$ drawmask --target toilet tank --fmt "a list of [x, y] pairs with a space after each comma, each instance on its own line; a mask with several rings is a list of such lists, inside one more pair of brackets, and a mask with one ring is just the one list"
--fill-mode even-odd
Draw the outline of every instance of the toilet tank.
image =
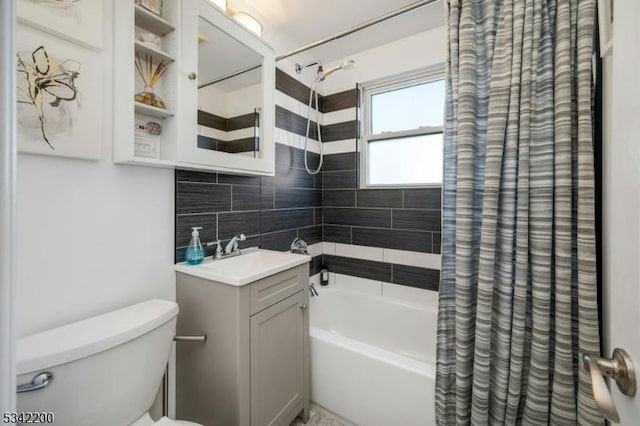
[[18, 385], [30, 383], [33, 377], [43, 372], [53, 373], [53, 381], [43, 389], [18, 394], [18, 412], [53, 412], [56, 424], [71, 426], [126, 426], [145, 414], [151, 407], [159, 389], [169, 356], [174, 335], [178, 305], [173, 302], [155, 299], [20, 339], [17, 346], [18, 372]]

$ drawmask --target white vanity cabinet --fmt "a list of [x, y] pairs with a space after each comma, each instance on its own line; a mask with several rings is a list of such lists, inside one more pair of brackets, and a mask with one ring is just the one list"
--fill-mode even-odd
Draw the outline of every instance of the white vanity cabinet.
[[[208, 0], [179, 0], [163, 2], [162, 14], [158, 15], [128, 0], [114, 2], [113, 50], [114, 54], [114, 163], [202, 170], [241, 174], [274, 175], [275, 144], [273, 135], [275, 127], [275, 53], [260, 37], [249, 31]], [[164, 101], [164, 109], [133, 100], [135, 95], [145, 90], [145, 85], [136, 70], [135, 61], [137, 55], [146, 74], [148, 65], [154, 70], [161, 62], [167, 68], [152, 91]], [[150, 33], [156, 36], [157, 44], [149, 43]]]
[[183, 273], [177, 272], [177, 301], [181, 309], [177, 325], [177, 334], [207, 334], [206, 343], [182, 342], [177, 343], [176, 382], [176, 414], [178, 418], [210, 426], [243, 426], [288, 425], [300, 414], [306, 422], [309, 415], [310, 398], [308, 284], [308, 266], [306, 263], [242, 286], [235, 286]]

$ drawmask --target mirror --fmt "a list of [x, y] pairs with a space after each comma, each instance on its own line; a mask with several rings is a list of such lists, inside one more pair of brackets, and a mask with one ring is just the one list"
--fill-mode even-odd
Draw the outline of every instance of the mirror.
[[199, 148], [253, 157], [260, 157], [260, 139], [259, 126], [262, 101], [262, 56], [222, 31], [200, 16], [198, 27], [198, 129], [197, 144]]
[[263, 40], [246, 29], [209, 1], [182, 1], [182, 49], [183, 79], [177, 89], [183, 93], [184, 104], [180, 105], [181, 127], [181, 137], [178, 143], [179, 160], [183, 167], [194, 167], [232, 173], [273, 175], [275, 145], [273, 138], [275, 123], [275, 55], [272, 48], [265, 44]]

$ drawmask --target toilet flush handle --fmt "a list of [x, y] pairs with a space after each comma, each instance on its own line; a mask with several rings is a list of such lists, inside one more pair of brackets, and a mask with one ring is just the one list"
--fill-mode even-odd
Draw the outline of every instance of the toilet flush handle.
[[49, 372], [44, 372], [35, 376], [30, 383], [17, 386], [17, 393], [29, 392], [45, 388], [53, 381], [53, 374]]
[[174, 341], [179, 342], [179, 341], [186, 342], [199, 342], [203, 343], [206, 342], [207, 337], [205, 333], [204, 335], [186, 336], [176, 336], [174, 337]]

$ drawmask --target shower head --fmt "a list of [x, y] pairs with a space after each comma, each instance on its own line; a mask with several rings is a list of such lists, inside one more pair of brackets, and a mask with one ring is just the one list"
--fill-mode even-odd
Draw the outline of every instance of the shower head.
[[348, 70], [354, 69], [355, 67], [355, 61], [353, 60], [348, 60], [343, 62], [339, 65], [331, 68], [327, 70], [320, 73], [316, 79], [316, 81], [324, 81], [326, 77], [335, 72], [341, 69]]
[[341, 65], [341, 68], [345, 70], [351, 70], [355, 68], [355, 61], [353, 60], [346, 60], [348, 61], [344, 61]]

